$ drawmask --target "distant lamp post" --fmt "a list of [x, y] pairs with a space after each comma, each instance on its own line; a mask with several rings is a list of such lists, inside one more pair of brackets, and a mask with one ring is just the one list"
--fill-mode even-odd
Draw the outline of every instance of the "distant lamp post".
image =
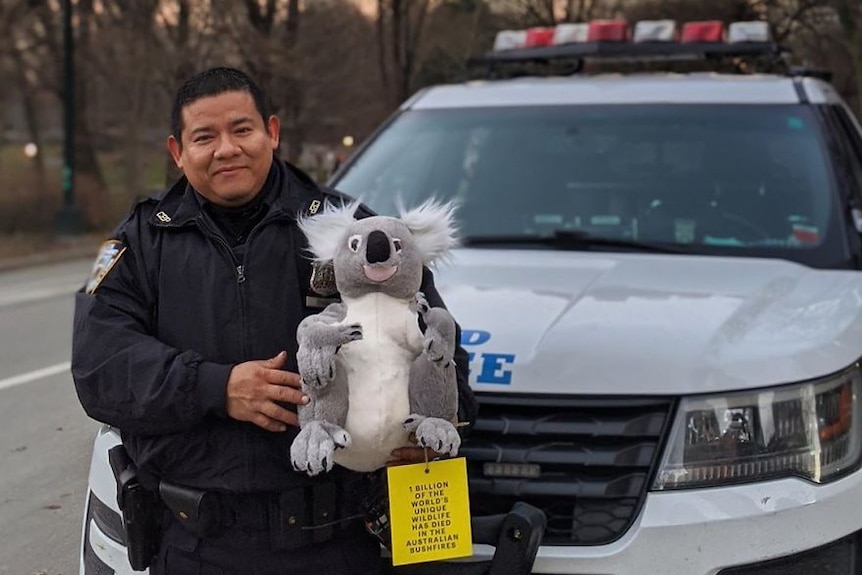
[[38, 146], [34, 143], [30, 142], [25, 145], [23, 150], [26, 157], [30, 159], [34, 158], [39, 154]]
[[353, 146], [355, 142], [353, 137], [348, 135], [349, 136], [344, 136], [342, 140], [342, 145], [347, 148], [349, 148]]
[[75, 99], [74, 88], [74, 40], [72, 22], [72, 0], [62, 0], [63, 32], [63, 64], [64, 132], [62, 180], [63, 198], [63, 204], [56, 221], [57, 231], [61, 234], [72, 234], [79, 233], [83, 228], [82, 218], [75, 204], [74, 185], [74, 103]]

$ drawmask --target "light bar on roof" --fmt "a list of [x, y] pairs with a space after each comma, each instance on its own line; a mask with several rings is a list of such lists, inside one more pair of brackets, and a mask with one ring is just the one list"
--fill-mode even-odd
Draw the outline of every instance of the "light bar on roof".
[[677, 34], [677, 21], [665, 19], [667, 20], [658, 20], [640, 21], [635, 24], [633, 36], [633, 41], [637, 43], [642, 42], [668, 42], [676, 40]]
[[501, 30], [496, 36], [493, 48], [494, 51], [500, 51], [522, 48], [526, 45], [527, 30]]
[[[633, 35], [628, 23], [621, 20], [595, 20], [588, 23], [563, 23], [553, 27], [534, 27], [522, 30], [504, 30], [497, 33], [492, 52], [506, 52], [499, 57], [511, 61], [533, 57], [543, 59], [568, 57], [637, 58], [682, 58], [704, 57], [707, 52], [718, 57], [725, 56], [732, 52], [741, 56], [765, 54], [773, 42], [768, 24], [760, 21], [734, 22], [726, 29], [722, 21], [685, 22], [679, 35], [677, 21], [667, 19], [636, 22]], [[777, 49], [773, 45], [772, 54]]]
[[737, 22], [731, 23], [728, 29], [727, 38], [727, 43], [750, 42], [770, 42], [772, 38], [768, 23], [763, 21], [748, 21], [746, 22]]
[[701, 22], [691, 22], [684, 24], [681, 35], [681, 43], [707, 42], [724, 42], [725, 38], [725, 30], [722, 21], [703, 21]]
[[554, 27], [534, 27], [527, 30], [525, 45], [526, 48], [532, 48], [552, 45], [555, 31]]
[[625, 21], [613, 20], [594, 20], [589, 23], [588, 34], [588, 42], [627, 42], [630, 38], [630, 30], [628, 25]]
[[585, 23], [578, 23], [574, 24], [568, 23], [563, 23], [556, 26], [553, 42], [554, 45], [558, 45], [572, 43], [582, 43], [587, 42], [589, 31], [589, 24]]

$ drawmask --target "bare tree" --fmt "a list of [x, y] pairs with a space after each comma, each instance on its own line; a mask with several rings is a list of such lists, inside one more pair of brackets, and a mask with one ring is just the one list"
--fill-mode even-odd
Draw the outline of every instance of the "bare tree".
[[[412, 93], [412, 84], [417, 65], [423, 32], [430, 7], [430, 0], [378, 0], [377, 29], [380, 54], [380, 75], [382, 85], [389, 95], [390, 102], [397, 105]], [[390, 78], [394, 79], [390, 86]]]
[[566, 10], [566, 21], [571, 22], [584, 22], [589, 21], [592, 17], [593, 11], [599, 2], [596, 0], [568, 0]]
[[[178, 86], [200, 68], [209, 64], [223, 61], [232, 48], [223, 38], [231, 38], [231, 28], [224, 15], [236, 3], [229, 0], [148, 0], [140, 5], [137, 0], [102, 0], [114, 2], [118, 8], [117, 15], [118, 21], [138, 21], [140, 29], [127, 31], [139, 37], [145, 50], [137, 54], [144, 58], [139, 64], [148, 70], [147, 79], [140, 87], [150, 95], [141, 104], [153, 109], [143, 117], [150, 119], [150, 127], [154, 115], [157, 119], [156, 126], [161, 126], [160, 135], [146, 140], [149, 145], [156, 144], [161, 151], [164, 168], [164, 185], [170, 185], [181, 175], [163, 143], [169, 128], [168, 122], [171, 100]], [[131, 19], [123, 15], [134, 12], [139, 14]], [[148, 186], [155, 186], [157, 182], [149, 182]]]
[[857, 115], [862, 116], [862, 25], [859, 24], [862, 17], [862, 3], [858, 0], [832, 0], [831, 7], [835, 10], [841, 32], [839, 41], [846, 53], [851, 63], [852, 75], [855, 81], [854, 89], [855, 108]]
[[[8, 56], [10, 61], [24, 113], [25, 124], [29, 137], [29, 141], [36, 145], [37, 153], [32, 157], [34, 175], [39, 195], [43, 195], [47, 192], [44, 156], [45, 149], [42, 134], [42, 127], [39, 121], [39, 111], [37, 101], [37, 95], [38, 87], [28, 70], [28, 63], [25, 57], [27, 51], [27, 45], [25, 40], [19, 37], [13, 28], [13, 23], [20, 23], [25, 15], [26, 4], [22, 1], [8, 1], [0, 3], [0, 63], [4, 56]], [[0, 118], [2, 118], [2, 109], [0, 109]], [[16, 46], [16, 39], [21, 42]]]
[[[61, 67], [57, 64], [63, 61], [60, 26], [62, 14], [56, 4], [47, 0], [28, 0], [25, 11], [17, 22], [14, 31], [15, 44], [14, 48], [19, 77], [27, 81], [26, 89], [32, 93], [48, 89], [55, 94], [60, 103], [66, 99]], [[105, 193], [105, 181], [98, 163], [88, 119], [88, 74], [76, 73], [74, 79], [75, 98], [73, 102], [75, 139], [74, 157], [77, 198], [89, 225], [99, 226], [101, 215], [98, 208]], [[79, 0], [75, 6], [76, 13], [75, 40], [75, 58], [76, 70], [81, 71], [88, 60], [90, 44], [90, 28], [93, 11], [93, 0]], [[32, 120], [31, 131], [38, 131], [38, 126]]]
[[225, 10], [229, 16], [227, 36], [232, 38], [241, 66], [249, 72], [261, 86], [270, 99], [270, 107], [282, 118], [282, 139], [288, 159], [296, 161], [301, 153], [303, 136], [302, 112], [304, 107], [304, 77], [295, 49], [301, 36], [302, 9], [299, 0], [245, 0], [237, 9]]

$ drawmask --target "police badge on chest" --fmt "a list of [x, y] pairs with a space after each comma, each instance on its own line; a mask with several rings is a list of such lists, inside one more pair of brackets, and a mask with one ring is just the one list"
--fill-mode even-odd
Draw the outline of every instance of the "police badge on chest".
[[332, 303], [339, 301], [333, 265], [331, 261], [323, 262], [314, 261], [312, 264], [312, 271], [309, 286], [309, 291], [306, 296], [306, 307], [322, 309]]

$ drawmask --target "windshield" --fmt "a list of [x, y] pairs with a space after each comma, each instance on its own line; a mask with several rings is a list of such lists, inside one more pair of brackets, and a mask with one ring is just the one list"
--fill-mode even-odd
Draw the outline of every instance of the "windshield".
[[793, 259], [793, 253], [823, 248], [833, 211], [834, 185], [814, 109], [800, 105], [667, 105], [609, 106], [567, 106], [408, 111], [400, 115], [361, 153], [334, 184], [343, 192], [361, 198], [378, 213], [396, 214], [399, 200], [409, 208], [430, 197], [459, 200], [458, 217], [464, 237], [488, 240], [545, 237], [574, 232], [589, 237], [669, 245], [694, 253], [742, 253], [766, 250]]

